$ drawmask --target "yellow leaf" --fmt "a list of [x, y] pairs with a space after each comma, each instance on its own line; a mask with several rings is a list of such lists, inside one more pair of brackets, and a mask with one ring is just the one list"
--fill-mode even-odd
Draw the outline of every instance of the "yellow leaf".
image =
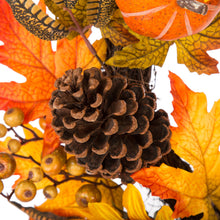
[[128, 184], [126, 189], [123, 194], [123, 205], [127, 210], [129, 219], [134, 220], [151, 220], [151, 219], [147, 214], [145, 210], [145, 207], [140, 193], [133, 184]]
[[172, 216], [173, 212], [169, 206], [162, 206], [162, 208], [157, 212], [155, 220], [173, 220]]
[[95, 220], [99, 219], [100, 220], [122, 220], [122, 219], [118, 212], [109, 205], [105, 203], [89, 203], [88, 207], [90, 211], [93, 215], [94, 216], [88, 219], [91, 220]]
[[192, 35], [187, 37], [172, 41], [165, 41], [157, 40], [152, 38], [139, 35], [128, 29], [131, 34], [140, 40], [138, 43], [134, 43], [130, 45], [126, 46], [120, 51], [116, 52], [114, 56], [107, 61], [107, 64], [120, 67], [140, 68], [144, 69], [152, 65], [162, 66], [166, 58], [169, 47], [174, 43], [176, 44], [177, 48], [177, 57], [178, 63], [185, 64], [188, 69], [192, 72], [197, 72], [198, 74], [207, 73], [205, 74], [219, 73], [217, 66], [218, 62], [207, 54], [207, 51], [220, 48], [220, 14], [218, 14], [212, 23], [205, 29], [197, 34]]
[[[48, 200], [37, 208], [40, 211], [45, 212], [52, 212], [58, 215], [65, 216], [75, 216], [86, 217], [90, 219], [91, 216], [93, 216], [93, 212], [91, 214], [88, 208], [82, 208], [78, 206], [75, 200], [75, 194], [80, 187], [85, 184], [89, 184], [87, 182], [83, 182], [74, 180], [68, 180], [68, 181], [61, 184], [56, 187], [58, 187], [60, 191], [58, 195], [55, 199], [51, 200]], [[101, 191], [102, 197], [101, 203], [104, 203], [122, 210], [122, 195], [123, 191], [122, 191], [121, 187], [119, 187], [112, 189], [106, 187], [102, 185], [97, 185], [98, 189]], [[105, 184], [109, 186], [115, 186], [118, 185], [110, 180], [108, 180], [101, 178], [98, 179], [93, 177], [88, 177], [87, 179], [91, 181], [98, 182], [102, 181]]]
[[106, 63], [109, 65], [121, 67], [138, 68], [144, 69], [150, 67], [151, 65], [155, 65], [162, 66], [165, 60], [170, 45], [174, 43], [171, 40], [170, 42], [166, 41], [162, 41], [147, 37], [144, 37], [134, 33], [134, 36], [137, 37], [140, 41], [136, 43], [129, 45], [125, 47], [120, 51], [116, 51], [113, 57], [109, 59]]
[[196, 215], [203, 213], [203, 220], [217, 220], [218, 218], [213, 207], [214, 204], [220, 210], [220, 174], [219, 170], [220, 166], [220, 154], [219, 150], [220, 140], [220, 100], [214, 103], [211, 111], [207, 113], [207, 103], [205, 95], [202, 93], [196, 93], [192, 91], [185, 85], [181, 79], [174, 74], [170, 73], [171, 84], [172, 92], [174, 99], [173, 103], [174, 111], [172, 114], [178, 126], [178, 127], [171, 127], [172, 133], [171, 144], [173, 149], [176, 153], [178, 155], [193, 166], [194, 171], [191, 173], [181, 169], [176, 169], [163, 164], [159, 167], [145, 168], [131, 176], [138, 182], [151, 189], [153, 195], [160, 196], [161, 199], [166, 199], [171, 198], [176, 199], [175, 209], [172, 217], [176, 218], [179, 217], [183, 218], [192, 215]]
[[196, 72], [199, 74], [205, 73], [207, 74], [218, 73], [218, 69], [217, 67], [218, 61], [208, 55], [207, 52], [209, 50], [218, 49], [220, 46], [220, 13], [211, 24], [210, 26], [209, 26], [204, 30], [197, 34], [192, 35], [184, 38], [179, 39], [175, 41], [177, 48], [177, 57], [178, 63], [185, 64], [190, 71], [192, 72]]

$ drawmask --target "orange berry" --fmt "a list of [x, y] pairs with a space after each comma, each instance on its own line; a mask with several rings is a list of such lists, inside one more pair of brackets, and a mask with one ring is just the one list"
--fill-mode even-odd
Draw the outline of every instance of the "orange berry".
[[41, 117], [39, 120], [39, 124], [42, 129], [45, 130], [46, 126], [46, 121], [44, 117]]
[[53, 185], [49, 185], [45, 187], [43, 191], [43, 193], [47, 199], [53, 199], [57, 196], [58, 192], [56, 187]]
[[42, 169], [43, 168], [37, 167], [32, 167], [29, 172], [28, 175], [29, 180], [34, 181], [32, 182], [37, 182], [41, 181], [44, 177], [44, 173]]
[[0, 179], [4, 179], [10, 177], [14, 172], [16, 168], [16, 162], [13, 156], [7, 153], [0, 153]]
[[24, 119], [24, 114], [22, 110], [20, 108], [14, 107], [15, 108], [11, 108], [6, 111], [4, 115], [4, 120], [7, 125], [11, 127], [15, 127], [21, 125], [23, 123]]
[[77, 204], [81, 207], [87, 207], [88, 205], [88, 203], [99, 202], [100, 202], [102, 197], [101, 194], [100, 190], [93, 184], [86, 184], [82, 186], [78, 189], [78, 190], [75, 195], [75, 197]]
[[7, 129], [5, 125], [1, 124], [0, 125], [0, 138], [4, 137], [6, 135], [7, 131]]
[[85, 171], [85, 167], [83, 167], [78, 164], [77, 165], [76, 158], [73, 156], [71, 157], [67, 160], [67, 164], [66, 165], [68, 173], [72, 174], [70, 175], [78, 176], [82, 175]]
[[42, 159], [41, 166], [44, 172], [48, 175], [57, 175], [61, 170], [66, 161], [66, 154], [63, 148], [63, 147], [59, 146], [55, 151], [50, 154], [47, 155]]
[[0, 179], [0, 193], [3, 191], [4, 187], [3, 183]]
[[28, 180], [24, 180], [20, 182], [19, 182], [16, 187], [15, 190], [15, 194], [18, 200], [22, 201], [23, 202], [28, 202], [30, 201], [35, 197], [36, 193], [37, 190], [35, 185], [32, 181]]
[[19, 140], [15, 139], [10, 139], [8, 142], [8, 149], [11, 151], [9, 152], [16, 153], [20, 150], [21, 146], [21, 142]]

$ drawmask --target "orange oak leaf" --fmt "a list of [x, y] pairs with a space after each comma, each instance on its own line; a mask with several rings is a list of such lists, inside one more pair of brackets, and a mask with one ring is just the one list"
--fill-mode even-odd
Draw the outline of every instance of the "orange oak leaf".
[[[64, 74], [67, 69], [79, 67], [87, 68], [92, 66], [99, 67], [101, 66], [93, 57], [80, 36], [77, 37], [69, 41], [65, 39], [58, 41], [56, 52], [52, 51], [51, 42], [41, 40], [30, 33], [22, 26], [14, 18], [10, 8], [5, 0], [0, 0], [0, 40], [5, 44], [0, 47], [0, 62], [17, 72], [26, 77], [26, 82], [22, 83], [11, 82], [7, 83], [0, 83], [0, 110], [6, 110], [11, 107], [18, 107], [22, 109], [25, 115], [24, 123], [46, 116], [46, 117], [50, 118], [46, 121], [50, 124], [51, 115], [48, 103], [50, 99], [52, 91], [55, 90], [54, 83], [57, 78]], [[45, 141], [44, 155], [55, 149], [60, 144], [53, 140], [58, 139], [58, 137], [48, 124], [44, 135]], [[99, 40], [94, 46], [103, 61], [105, 57], [106, 46], [104, 40]], [[48, 143], [56, 143], [54, 146]], [[50, 139], [47, 137], [45, 136], [49, 135]]]
[[153, 195], [158, 196], [162, 199], [176, 199], [175, 209], [172, 217], [186, 217], [203, 213], [203, 220], [216, 220], [218, 219], [213, 206], [220, 210], [220, 154], [219, 150], [220, 140], [220, 100], [214, 103], [211, 111], [207, 113], [207, 102], [205, 94], [201, 93], [196, 93], [189, 89], [177, 75], [170, 73], [171, 84], [173, 99], [174, 97], [173, 104], [174, 110], [172, 114], [178, 126], [179, 127], [171, 127], [172, 131], [171, 145], [174, 151], [182, 158], [193, 166], [193, 173], [191, 173], [181, 169], [176, 169], [163, 164], [159, 167], [152, 167], [143, 169], [133, 175], [134, 180], [151, 189]]

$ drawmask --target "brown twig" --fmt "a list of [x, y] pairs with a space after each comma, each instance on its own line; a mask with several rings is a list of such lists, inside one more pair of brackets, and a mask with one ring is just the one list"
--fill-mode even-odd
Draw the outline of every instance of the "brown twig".
[[108, 70], [104, 63], [98, 55], [95, 49], [86, 37], [84, 33], [86, 32], [84, 31], [88, 29], [88, 27], [86, 27], [86, 29], [81, 27], [75, 17], [70, 9], [66, 8], [63, 9], [68, 12], [70, 16], [76, 27], [70, 27], [69, 29], [70, 31], [74, 31], [78, 32], [83, 39], [88, 48], [92, 54], [92, 55], [96, 57], [96, 58], [108, 74]]
[[43, 138], [39, 137], [34, 131], [22, 125], [21, 125], [22, 127], [30, 131], [31, 131], [34, 136], [33, 138], [27, 139], [26, 139], [22, 137], [17, 133], [13, 127], [9, 128], [8, 131], [10, 131], [10, 130], [14, 133], [15, 137], [17, 137], [20, 141], [22, 145], [23, 145], [29, 142], [43, 140]]
[[[48, 175], [44, 173], [44, 176], [51, 181], [54, 185], [55, 186], [59, 185], [66, 182], [70, 180], [74, 180], [78, 181], [91, 183], [97, 185], [103, 185], [104, 187], [112, 189], [120, 187], [122, 185], [110, 186], [106, 185], [104, 182], [100, 181], [101, 182], [96, 182], [83, 178], [84, 177], [98, 177], [100, 178], [102, 176], [97, 176], [93, 175], [93, 176], [86, 174], [80, 175], [82, 176], [77, 176], [71, 177], [67, 176], [65, 171], [63, 169], [60, 173], [60, 174], [65, 176], [65, 179], [61, 181], [58, 181], [54, 179]], [[40, 166], [41, 164], [35, 160], [32, 156], [24, 156], [13, 153], [12, 155], [19, 158], [31, 160], [31, 161]]]

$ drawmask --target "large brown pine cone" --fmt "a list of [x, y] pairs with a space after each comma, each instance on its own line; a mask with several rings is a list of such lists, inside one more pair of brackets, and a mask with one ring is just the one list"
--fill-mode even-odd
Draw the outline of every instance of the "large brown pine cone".
[[60, 140], [65, 143], [65, 150], [75, 155], [79, 164], [85, 166], [88, 172], [92, 174], [100, 173], [104, 177], [114, 178], [121, 177], [123, 182], [133, 181], [129, 176], [144, 166], [158, 162], [164, 154], [170, 153], [170, 145], [169, 141], [171, 134], [169, 127], [169, 122], [167, 114], [163, 110], [155, 111], [156, 105], [156, 98], [154, 94], [150, 92], [146, 92], [143, 86], [139, 84], [128, 83], [127, 78], [120, 75], [108, 77], [97, 68], [86, 69], [83, 74], [81, 68], [73, 70], [69, 70], [60, 78], [56, 81], [55, 86], [58, 88], [52, 94], [50, 105], [52, 110], [53, 118], [52, 125], [60, 137]]

